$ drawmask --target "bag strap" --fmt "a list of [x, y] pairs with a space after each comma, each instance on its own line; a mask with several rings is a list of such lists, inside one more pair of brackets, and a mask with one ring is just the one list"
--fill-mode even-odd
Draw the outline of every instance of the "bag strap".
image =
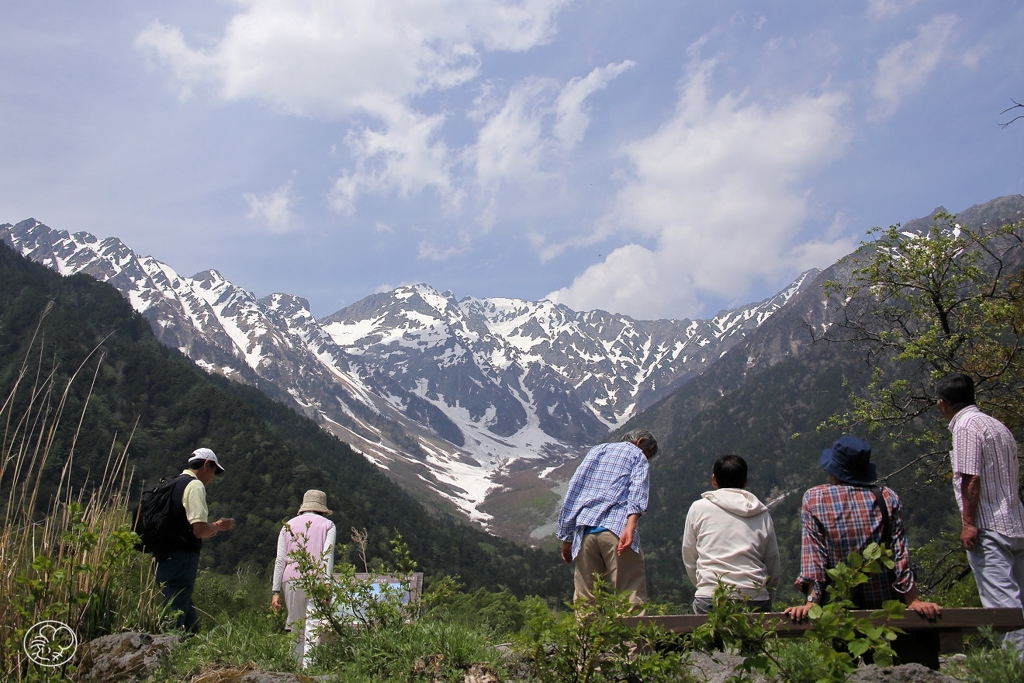
[[893, 550], [891, 523], [890, 518], [889, 511], [879, 485], [872, 485], [870, 488], [881, 511], [883, 527], [883, 541], [890, 550]]
[[[889, 510], [881, 491], [881, 487], [876, 484], [871, 486], [871, 489], [879, 506], [881, 512], [883, 525], [883, 541], [888, 549], [892, 552], [895, 553]], [[885, 572], [888, 578], [890, 599], [898, 600], [902, 601], [902, 597], [897, 593], [894, 587], [896, 575], [894, 569], [886, 569]]]

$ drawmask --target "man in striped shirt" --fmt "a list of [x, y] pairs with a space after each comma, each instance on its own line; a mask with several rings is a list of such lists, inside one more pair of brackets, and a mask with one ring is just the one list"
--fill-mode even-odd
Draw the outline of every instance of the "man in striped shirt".
[[[1014, 607], [1024, 610], [1024, 509], [1020, 497], [1019, 463], [1015, 439], [1009, 429], [998, 420], [981, 412], [975, 404], [974, 382], [969, 375], [953, 374], [936, 384], [937, 407], [948, 421], [953, 440], [951, 456], [955, 495], [962, 518], [961, 544], [967, 552], [983, 607]], [[1005, 642], [1014, 645], [1024, 656], [1024, 629], [1007, 634]]]
[[591, 449], [571, 479], [559, 514], [557, 535], [562, 542], [561, 557], [568, 565], [576, 560], [574, 600], [593, 599], [594, 574], [601, 575], [615, 590], [629, 593], [631, 604], [643, 604], [647, 598], [645, 572], [637, 523], [640, 516], [646, 512], [649, 494], [649, 475], [648, 460], [657, 453], [658, 445], [652, 434], [645, 430], [632, 430], [618, 443], [601, 444]]

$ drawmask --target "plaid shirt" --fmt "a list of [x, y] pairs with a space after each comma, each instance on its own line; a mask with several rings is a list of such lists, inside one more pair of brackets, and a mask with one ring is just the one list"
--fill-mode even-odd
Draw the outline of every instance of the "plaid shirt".
[[1011, 432], [997, 419], [983, 413], [972, 404], [958, 411], [948, 425], [953, 435], [953, 449], [951, 453], [951, 462], [954, 475], [954, 492], [959, 510], [963, 510], [961, 485], [964, 475], [980, 477], [981, 493], [977, 514], [976, 526], [1013, 538], [1024, 538], [1024, 509], [1019, 496], [1019, 465], [1016, 442]]
[[[578, 554], [586, 527], [603, 526], [620, 538], [625, 529], [628, 516], [635, 514], [642, 515], [647, 509], [649, 490], [649, 468], [647, 458], [639, 447], [627, 442], [599, 444], [591, 449], [571, 479], [558, 518], [558, 539], [564, 542], [572, 540], [572, 558]], [[641, 552], [638, 528], [634, 533], [631, 548], [637, 552]]]
[[882, 514], [878, 511], [873, 491], [868, 487], [839, 484], [813, 487], [805, 493], [801, 512], [802, 530], [801, 573], [795, 584], [799, 590], [819, 598], [825, 597], [824, 589], [829, 580], [826, 571], [841, 562], [847, 563], [849, 554], [854, 551], [860, 552], [872, 542], [883, 543], [892, 550], [895, 564], [895, 580], [890, 572], [870, 575], [869, 581], [855, 589], [852, 599], [860, 609], [873, 609], [881, 607], [882, 601], [900, 598], [892, 592], [904, 594], [914, 587], [914, 578], [910, 563], [906, 532], [903, 525], [899, 498], [890, 488], [880, 487], [889, 512], [892, 540], [884, 539]]

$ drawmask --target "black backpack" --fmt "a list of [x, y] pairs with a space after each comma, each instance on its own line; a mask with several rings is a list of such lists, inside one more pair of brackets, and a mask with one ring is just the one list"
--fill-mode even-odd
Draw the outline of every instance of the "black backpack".
[[134, 512], [133, 530], [140, 538], [140, 542], [135, 545], [135, 549], [143, 552], [154, 553], [171, 548], [180, 533], [180, 522], [176, 513], [174, 495], [175, 489], [182, 478], [193, 479], [189, 475], [185, 474], [170, 478], [163, 478], [155, 485], [142, 491], [140, 502]]

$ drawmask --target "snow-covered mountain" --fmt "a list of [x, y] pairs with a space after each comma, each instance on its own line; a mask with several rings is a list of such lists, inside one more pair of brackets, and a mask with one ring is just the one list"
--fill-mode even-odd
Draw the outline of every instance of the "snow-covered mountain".
[[548, 301], [462, 298], [420, 284], [373, 295], [318, 321], [303, 298], [277, 293], [260, 299], [211, 270], [185, 278], [151, 256], [140, 257], [118, 239], [54, 230], [31, 218], [16, 225], [0, 224], [0, 237], [16, 251], [63, 274], [85, 273], [115, 286], [150, 323], [161, 341], [186, 355], [203, 368], [255, 386], [276, 399], [285, 400], [352, 445], [412, 490], [430, 490], [485, 525], [501, 525], [482, 509], [512, 471], [541, 478], [711, 364], [785, 304], [818, 273], [806, 273], [775, 297], [703, 320], [640, 321], [602, 311], [576, 312]]

